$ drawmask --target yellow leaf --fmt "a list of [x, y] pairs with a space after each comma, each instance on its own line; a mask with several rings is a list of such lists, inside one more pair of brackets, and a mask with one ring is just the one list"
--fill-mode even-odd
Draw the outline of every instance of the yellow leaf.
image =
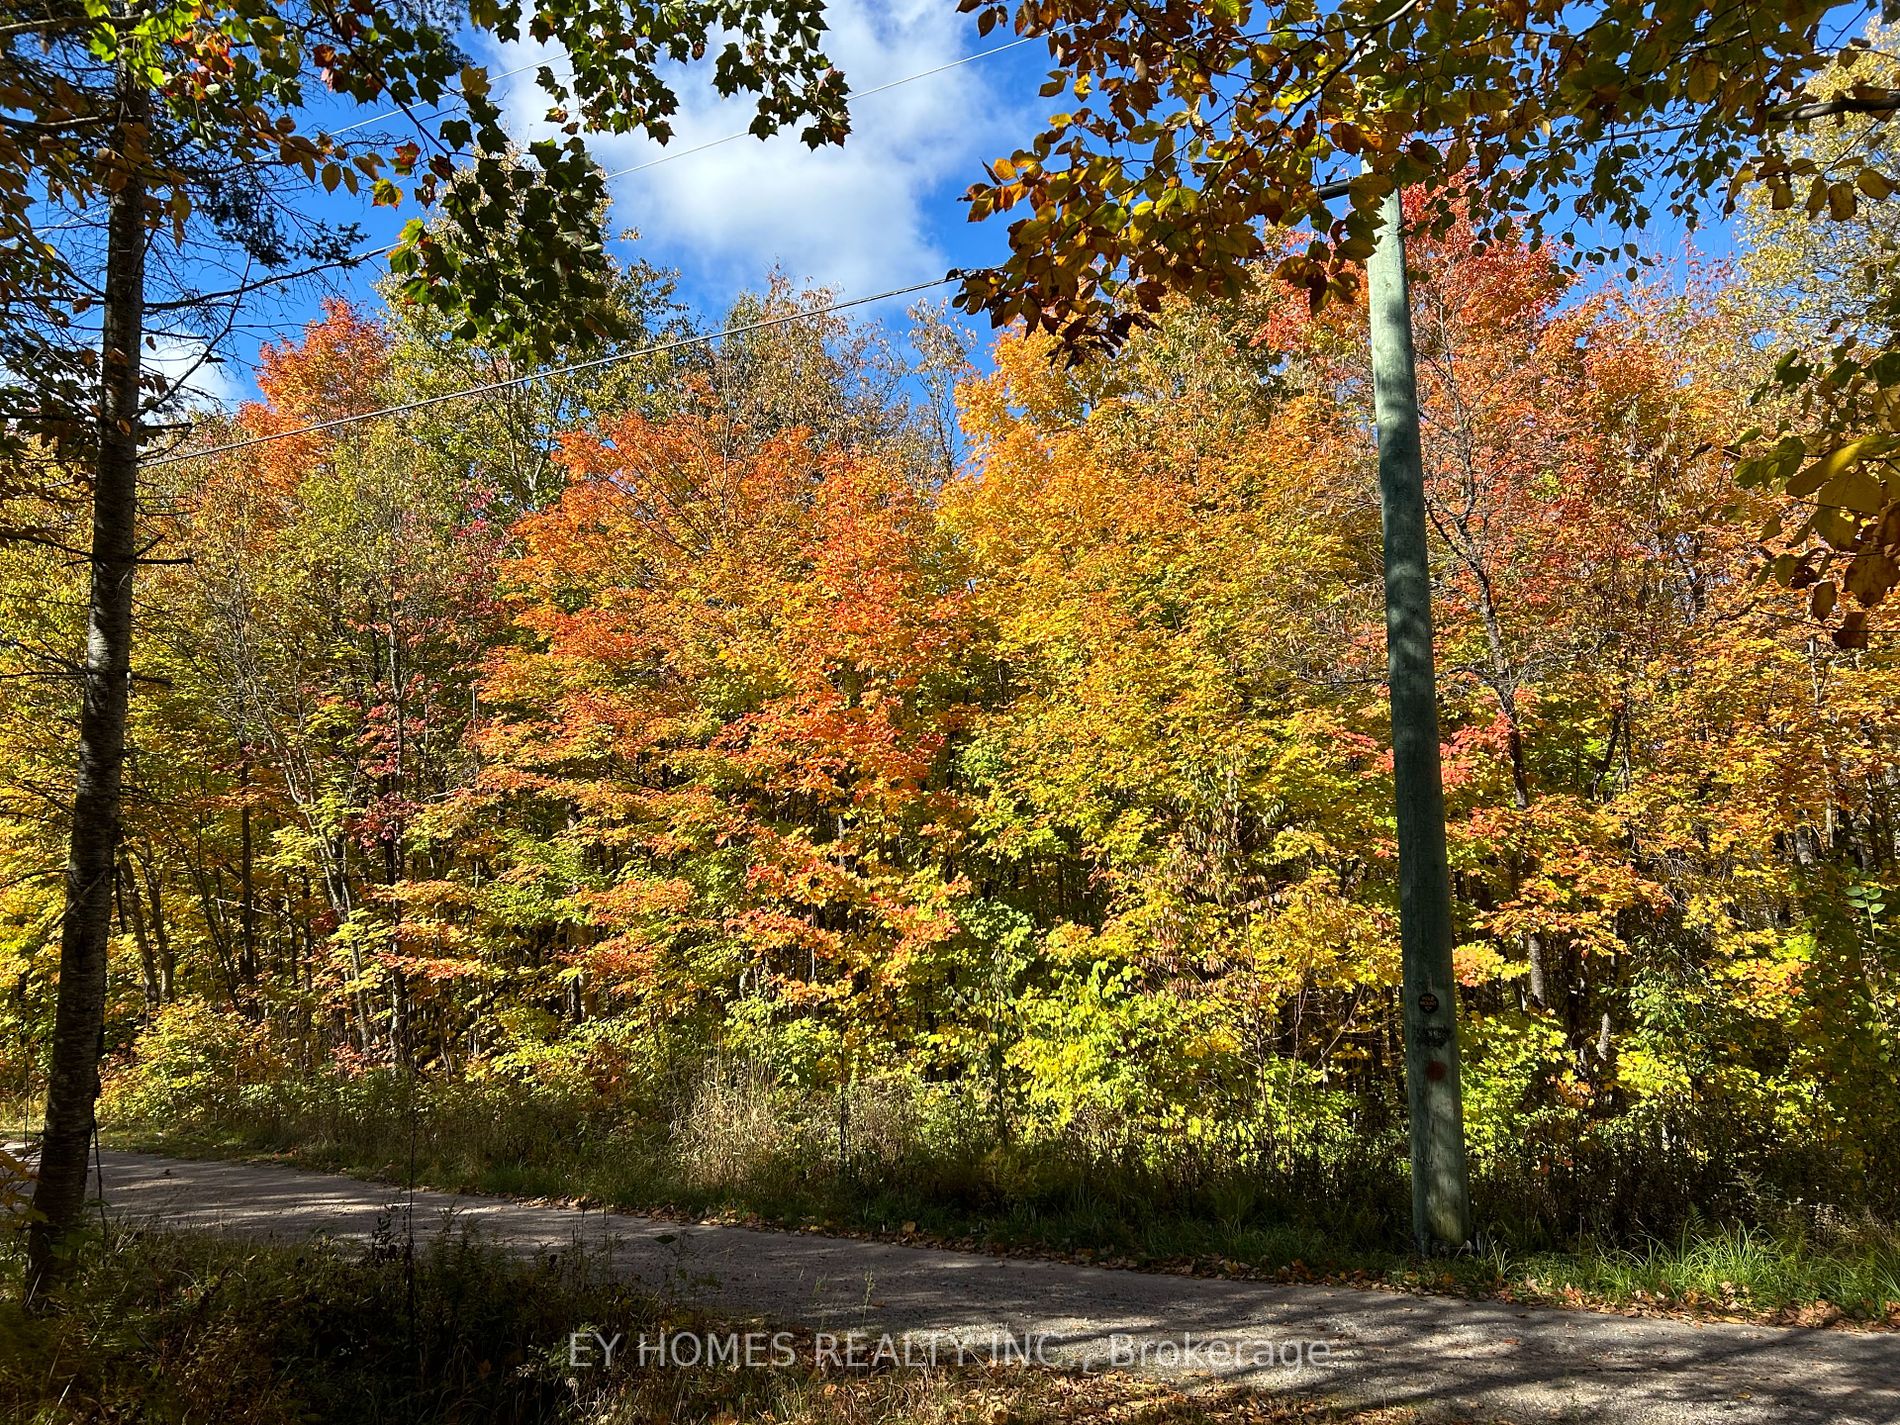
[[1715, 64], [1699, 54], [1691, 63], [1687, 86], [1690, 99], [1696, 103], [1704, 103], [1714, 94], [1719, 77], [1719, 72]]
[[1811, 521], [1812, 529], [1835, 550], [1849, 550], [1855, 542], [1859, 531], [1859, 522], [1839, 506], [1825, 505], [1817, 509]]
[[1844, 582], [1845, 589], [1865, 604], [1872, 604], [1883, 598], [1900, 578], [1900, 571], [1893, 560], [1877, 548], [1865, 548], [1853, 559]]
[[1868, 197], [1877, 201], [1887, 199], [1894, 191], [1894, 184], [1885, 175], [1874, 169], [1863, 168], [1856, 175], [1855, 182], [1860, 191]]
[[1848, 509], [1864, 514], [1877, 514], [1886, 506], [1887, 500], [1883, 484], [1865, 469], [1849, 468], [1834, 476], [1816, 492], [1816, 500], [1820, 504]]
[[1791, 479], [1786, 488], [1786, 494], [1802, 499], [1818, 490], [1829, 481], [1862, 461], [1892, 446], [1893, 437], [1871, 435], [1862, 437], [1827, 453]]

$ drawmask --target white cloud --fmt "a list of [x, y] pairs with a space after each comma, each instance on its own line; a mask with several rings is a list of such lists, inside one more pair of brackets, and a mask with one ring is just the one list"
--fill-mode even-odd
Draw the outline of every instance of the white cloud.
[[172, 414], [216, 408], [232, 409], [246, 393], [246, 383], [230, 363], [205, 359], [206, 347], [201, 340], [179, 336], [155, 336], [144, 356], [142, 365], [164, 377], [170, 389], [163, 410]]
[[[980, 172], [979, 161], [1005, 149], [1025, 129], [995, 83], [1000, 55], [874, 94], [852, 104], [853, 131], [843, 146], [810, 150], [791, 132], [763, 142], [747, 137], [612, 180], [614, 227], [639, 229], [652, 256], [681, 268], [695, 286], [756, 286], [771, 267], [855, 294], [940, 276], [952, 263], [934, 234], [938, 226], [964, 222], [957, 196]], [[858, 92], [937, 67], [1003, 41], [1001, 32], [979, 41], [972, 24], [942, 0], [831, 0], [825, 51]], [[745, 100], [721, 101], [698, 72], [683, 77], [675, 137], [665, 148], [637, 136], [597, 136], [589, 140], [595, 157], [612, 173], [744, 130], [753, 114]], [[509, 84], [509, 110], [515, 132], [538, 130], [547, 99], [525, 74]], [[522, 64], [533, 52], [516, 47], [498, 63], [500, 69]]]

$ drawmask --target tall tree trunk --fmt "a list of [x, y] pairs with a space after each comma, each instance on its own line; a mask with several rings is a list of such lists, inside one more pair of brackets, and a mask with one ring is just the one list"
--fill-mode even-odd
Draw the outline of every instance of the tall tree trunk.
[[143, 991], [148, 1013], [161, 1003], [157, 958], [148, 933], [143, 907], [142, 893], [135, 870], [128, 857], [122, 859], [119, 869], [118, 897], [120, 922], [131, 929], [140, 955]]
[[176, 956], [166, 924], [164, 906], [158, 869], [151, 859], [138, 857], [135, 853], [148, 895], [150, 924], [158, 955], [158, 978], [160, 1001], [169, 1004], [175, 999], [176, 975]]
[[[1480, 605], [1491, 661], [1490, 684], [1506, 724], [1508, 752], [1512, 776], [1513, 804], [1519, 813], [1527, 812], [1531, 804], [1530, 775], [1516, 696], [1520, 670], [1508, 657], [1489, 573], [1483, 566], [1476, 549], [1467, 536], [1464, 557], [1477, 578]], [[1529, 1001], [1540, 1009], [1548, 1008], [1550, 1000], [1550, 963], [1543, 935], [1535, 931], [1525, 931], [1520, 938], [1526, 954]], [[1530, 866], [1529, 858], [1514, 848], [1505, 855], [1506, 897], [1515, 902]]]
[[44, 1132], [28, 1242], [27, 1296], [36, 1301], [71, 1269], [71, 1242], [84, 1208], [89, 1145], [94, 1131], [106, 993], [107, 959], [116, 857], [121, 827], [121, 788], [127, 717], [140, 430], [141, 358], [146, 240], [144, 158], [147, 133], [144, 90], [134, 64], [120, 61], [114, 144], [123, 177], [108, 203], [107, 257], [102, 318], [99, 442], [94, 487], [88, 638], [81, 683], [78, 759], [61, 937], [61, 957]]
[[256, 991], [259, 971], [257, 943], [253, 819], [251, 792], [251, 762], [248, 746], [241, 761], [239, 782], [242, 798], [240, 817], [241, 895], [241, 937], [242, 949], [240, 972], [248, 989]]

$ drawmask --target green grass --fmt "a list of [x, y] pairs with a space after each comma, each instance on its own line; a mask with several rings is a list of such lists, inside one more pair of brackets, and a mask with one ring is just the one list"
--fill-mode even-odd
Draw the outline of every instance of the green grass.
[[1900, 1235], [1892, 1226], [1866, 1219], [1817, 1234], [1812, 1225], [1792, 1220], [1779, 1232], [1741, 1224], [1686, 1229], [1673, 1241], [1649, 1240], [1630, 1248], [1599, 1246], [1587, 1252], [1531, 1255], [1509, 1262], [1500, 1274], [1508, 1281], [1522, 1276], [1538, 1283], [1543, 1294], [1561, 1298], [1568, 1291], [1612, 1303], [1656, 1304], [1717, 1314], [1793, 1316], [1822, 1324], [1837, 1314], [1845, 1319], [1900, 1325]]
[[[1030, 1252], [1110, 1264], [1294, 1281], [1325, 1280], [1566, 1304], [1763, 1320], [1900, 1324], [1900, 1231], [1880, 1221], [1787, 1210], [1765, 1222], [1692, 1221], [1670, 1236], [1622, 1239], [1491, 1228], [1484, 1251], [1424, 1262], [1404, 1250], [1403, 1182], [1370, 1169], [1276, 1181], [1219, 1171], [1189, 1181], [1037, 1147], [922, 1149], [912, 1142], [842, 1165], [806, 1140], [775, 1154], [744, 1156], [764, 1131], [757, 1122], [734, 1122], [726, 1137], [695, 1140], [721, 1164], [718, 1174], [684, 1155], [678, 1135], [460, 1090], [415, 1116], [414, 1177], [419, 1185], [520, 1197], [576, 1200], [632, 1209], [936, 1241], [959, 1247]], [[123, 1146], [199, 1155], [272, 1155], [307, 1167], [399, 1182], [410, 1178], [411, 1125], [405, 1098], [386, 1085], [348, 1106], [281, 1095], [211, 1119], [117, 1124], [108, 1137]]]
[[746, 1330], [754, 1324], [709, 1319], [621, 1285], [578, 1250], [524, 1264], [462, 1237], [437, 1237], [408, 1258], [393, 1239], [354, 1252], [319, 1244], [297, 1249], [194, 1234], [117, 1230], [82, 1244], [77, 1275], [44, 1311], [27, 1312], [17, 1298], [22, 1265], [17, 1233], [0, 1236], [0, 1418], [31, 1425], [215, 1421], [222, 1425], [626, 1425], [636, 1422], [782, 1422], [786, 1425], [1054, 1425], [1107, 1420], [1135, 1425], [1401, 1425], [1413, 1417], [1407, 1409], [1350, 1410], [1234, 1389], [1188, 1396], [1164, 1385], [1112, 1373], [1069, 1375], [1021, 1366], [854, 1372], [795, 1348], [790, 1365], [643, 1368], [631, 1360], [576, 1369], [568, 1358], [569, 1333], [592, 1326], [638, 1338], [641, 1333]]

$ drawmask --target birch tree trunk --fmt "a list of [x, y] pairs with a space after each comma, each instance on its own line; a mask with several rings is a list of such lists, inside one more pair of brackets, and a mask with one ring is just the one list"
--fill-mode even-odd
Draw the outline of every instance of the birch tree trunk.
[[28, 1244], [27, 1296], [36, 1302], [71, 1269], [71, 1242], [84, 1210], [89, 1148], [95, 1126], [116, 856], [121, 830], [121, 788], [128, 704], [141, 394], [141, 359], [147, 231], [142, 163], [148, 134], [143, 86], [130, 61], [121, 61], [112, 145], [121, 163], [122, 181], [109, 197], [92, 535], [87, 649], [80, 677], [79, 746], [61, 937], [61, 956], [45, 1122]]

